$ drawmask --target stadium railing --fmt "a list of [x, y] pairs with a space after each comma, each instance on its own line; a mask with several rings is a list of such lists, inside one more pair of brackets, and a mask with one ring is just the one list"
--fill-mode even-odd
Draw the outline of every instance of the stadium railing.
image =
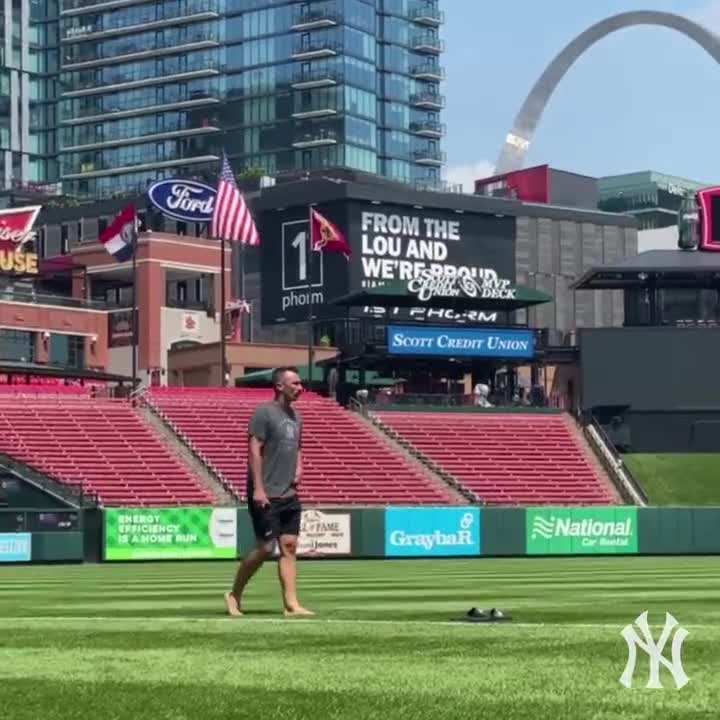
[[362, 416], [382, 433], [402, 447], [418, 461], [464, 497], [472, 504], [481, 505], [485, 504], [481, 498], [463, 485], [453, 476], [431, 459], [423, 454], [400, 434], [388, 426], [370, 412], [368, 406], [354, 398], [350, 398], [349, 409]]
[[[172, 435], [212, 477], [218, 484], [222, 486], [233, 499], [240, 504], [245, 498], [241, 496], [228, 480], [196, 446], [189, 437], [178, 428], [152, 399], [152, 392], [158, 390], [155, 388], [140, 388], [130, 393], [130, 399], [134, 406], [147, 409]], [[166, 392], [173, 393], [172, 389]]]
[[64, 502], [76, 507], [90, 509], [98, 507], [98, 499], [95, 494], [87, 491], [82, 484], [70, 484], [61, 482], [49, 475], [41, 472], [31, 466], [0, 451], [0, 465], [26, 482], [36, 486]]
[[632, 505], [647, 506], [648, 502], [648, 497], [630, 470], [624, 463], [620, 454], [615, 448], [602, 426], [593, 415], [588, 415], [582, 425], [584, 434], [599, 460], [608, 473], [624, 500]]

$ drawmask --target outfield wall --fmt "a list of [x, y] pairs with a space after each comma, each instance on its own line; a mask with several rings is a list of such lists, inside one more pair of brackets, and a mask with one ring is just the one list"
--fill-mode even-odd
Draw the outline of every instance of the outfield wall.
[[[489, 508], [471, 506], [437, 507], [409, 507], [375, 508], [309, 508], [304, 511], [298, 554], [310, 558], [401, 558], [596, 555], [671, 555], [720, 554], [720, 508], [639, 508], [630, 506]], [[83, 513], [57, 510], [41, 511], [0, 510], [0, 562], [69, 562], [181, 560], [235, 560], [255, 545], [250, 519], [245, 508], [177, 507], [173, 508], [115, 508]]]
[[84, 540], [84, 513], [77, 510], [62, 510], [54, 507], [44, 510], [12, 508], [0, 510], [0, 563], [19, 562], [81, 562], [86, 559]]
[[[443, 507], [412, 507], [378, 508], [309, 508], [304, 511], [299, 551], [301, 556], [323, 558], [438, 557], [671, 554], [720, 554], [720, 508], [639, 508], [630, 506], [493, 508], [469, 506]], [[240, 557], [255, 545], [251, 523], [246, 509], [175, 508], [166, 510], [106, 510], [104, 553], [105, 560], [199, 559]]]

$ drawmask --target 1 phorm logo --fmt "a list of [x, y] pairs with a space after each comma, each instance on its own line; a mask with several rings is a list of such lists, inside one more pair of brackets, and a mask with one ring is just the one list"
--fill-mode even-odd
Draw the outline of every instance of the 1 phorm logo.
[[[646, 688], [662, 690], [663, 686], [660, 681], [660, 664], [664, 665], [671, 673], [677, 689], [681, 689], [689, 682], [689, 678], [683, 669], [681, 656], [682, 644], [689, 633], [671, 614], [666, 612], [666, 618], [665, 625], [658, 640], [657, 644], [654, 643], [647, 620], [648, 612], [644, 611], [635, 621], [644, 636], [644, 642], [640, 637], [632, 623], [628, 625], [620, 632], [628, 644], [628, 662], [620, 679], [620, 683], [627, 688], [632, 688], [632, 681], [637, 658], [637, 647], [641, 648], [649, 657], [649, 677]], [[672, 640], [671, 651], [672, 662], [663, 656], [663, 649], [674, 630], [674, 635]]]

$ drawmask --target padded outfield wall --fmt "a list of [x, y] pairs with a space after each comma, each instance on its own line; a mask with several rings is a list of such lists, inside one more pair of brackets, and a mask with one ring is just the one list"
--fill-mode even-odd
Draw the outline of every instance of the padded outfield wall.
[[[639, 508], [630, 506], [493, 508], [471, 506], [431, 507], [412, 506], [380, 508], [309, 508], [304, 511], [299, 552], [304, 557], [330, 558], [546, 556], [551, 555], [720, 554], [720, 508]], [[123, 560], [226, 558], [241, 557], [255, 544], [247, 510], [175, 508], [166, 510], [105, 510], [104, 559]], [[118, 526], [117, 518], [131, 519], [134, 513], [150, 527]], [[178, 532], [178, 542], [167, 542], [174, 532]], [[119, 528], [128, 531], [118, 536]]]
[[[309, 508], [304, 511], [299, 554], [307, 558], [404, 558], [593, 555], [720, 554], [720, 507], [642, 508], [627, 506], [585, 507], [484, 508], [473, 506], [432, 507], [415, 506], [380, 508]], [[244, 555], [255, 543], [246, 508], [183, 507], [179, 508], [115, 508], [91, 512], [66, 526], [66, 514], [53, 510], [54, 526], [48, 527], [45, 511], [0, 511], [0, 563], [192, 560], [234, 560]]]

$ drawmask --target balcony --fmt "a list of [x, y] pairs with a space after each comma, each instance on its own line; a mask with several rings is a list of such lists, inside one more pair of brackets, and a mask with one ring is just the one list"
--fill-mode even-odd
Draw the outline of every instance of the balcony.
[[68, 163], [63, 167], [62, 178], [66, 180], [81, 179], [160, 169], [204, 163], [215, 163], [220, 160], [219, 156], [212, 154], [183, 157], [170, 157], [164, 160], [145, 158], [138, 158], [137, 163], [128, 162], [119, 167], [115, 162], [96, 163], [90, 162], [78, 165]]
[[306, 11], [298, 14], [293, 17], [292, 29], [298, 31], [305, 31], [334, 27], [342, 22], [342, 16], [338, 13], [329, 8], [321, 8], [319, 9]]
[[318, 58], [337, 56], [342, 46], [337, 42], [332, 40], [323, 40], [321, 39], [308, 42], [297, 43], [293, 49], [292, 58], [298, 60], [308, 60]]
[[334, 86], [341, 82], [343, 74], [333, 69], [316, 69], [311, 71], [295, 73], [292, 80], [291, 87], [298, 90]]
[[414, 36], [411, 40], [411, 47], [415, 52], [430, 54], [439, 54], [444, 51], [445, 48], [444, 41], [430, 33], [422, 33]]
[[67, 125], [118, 119], [143, 114], [195, 107], [220, 103], [219, 92], [211, 89], [206, 92], [199, 91], [184, 97], [179, 95], [176, 99], [169, 96], [165, 97], [164, 102], [159, 103], [155, 100], [149, 100], [145, 105], [136, 105], [130, 108], [118, 101], [115, 105], [111, 101], [112, 96], [105, 97], [102, 106], [90, 106], [78, 111], [70, 112], [66, 111], [62, 113], [61, 123]]
[[337, 110], [328, 106], [325, 104], [314, 108], [297, 110], [291, 114], [293, 119], [310, 119], [333, 116], [338, 114]]
[[306, 149], [325, 146], [336, 145], [337, 143], [337, 139], [334, 133], [318, 131], [314, 133], [308, 133], [300, 139], [292, 143], [292, 147], [299, 149]]
[[148, 13], [144, 20], [141, 16], [129, 17], [120, 16], [116, 21], [109, 20], [106, 26], [101, 27], [101, 23], [69, 27], [64, 31], [61, 43], [67, 43], [80, 42], [88, 40], [98, 40], [119, 35], [150, 31], [168, 26], [176, 26], [187, 23], [214, 19], [219, 17], [217, 0], [195, 0], [186, 4], [184, 10], [177, 15], [157, 19], [154, 12]]
[[414, 79], [418, 79], [434, 81], [439, 81], [445, 78], [445, 68], [431, 63], [421, 63], [410, 68], [410, 73]]
[[62, 71], [77, 70], [105, 65], [116, 64], [148, 58], [153, 58], [168, 54], [181, 54], [193, 50], [216, 47], [220, 45], [218, 33], [210, 31], [202, 31], [196, 30], [178, 42], [175, 38], [169, 38], [159, 43], [155, 42], [151, 44], [138, 44], [132, 38], [128, 38], [127, 44], [119, 50], [118, 54], [106, 57], [101, 57], [75, 62], [71, 59], [64, 58], [62, 65]]
[[419, 136], [437, 138], [444, 136], [446, 131], [446, 127], [445, 124], [435, 121], [429, 120], [410, 122], [410, 128], [411, 132]]
[[[16, 287], [7, 286], [0, 289], [0, 301], [37, 305], [43, 305], [70, 308], [78, 308], [101, 311], [105, 311], [109, 308], [106, 303], [101, 301], [74, 298], [69, 296], [54, 294], [44, 294]], [[55, 260], [68, 261], [68, 266], [72, 267], [72, 256], [66, 255], [49, 258], [40, 258], [40, 264], [50, 264]]]
[[190, 68], [164, 75], [155, 75], [155, 67], [150, 68], [150, 73], [141, 71], [132, 72], [119, 70], [114, 74], [108, 72], [104, 81], [95, 82], [73, 90], [64, 91], [60, 94], [65, 98], [79, 97], [116, 91], [132, 89], [182, 80], [190, 80], [205, 77], [216, 76], [220, 74], [220, 64], [214, 60], [207, 59], [201, 68]]
[[148, 0], [62, 0], [62, 6], [60, 12], [61, 16], [69, 16], [93, 12], [98, 12], [145, 3]]
[[439, 10], [435, 3], [429, 2], [422, 2], [410, 9], [409, 16], [415, 23], [431, 27], [438, 27], [445, 22], [445, 17], [443, 12]]
[[[336, 98], [326, 99], [320, 98], [308, 103], [296, 102], [294, 110], [292, 114], [292, 118], [297, 119], [307, 119], [331, 116], [338, 114], [338, 109], [332, 106], [337, 102]], [[327, 93], [321, 93], [324, 95]], [[335, 95], [334, 91], [332, 94]]]
[[180, 124], [171, 124], [161, 130], [138, 135], [136, 130], [123, 132], [109, 130], [100, 136], [90, 132], [72, 140], [70, 145], [62, 144], [62, 152], [82, 151], [148, 142], [220, 132], [221, 128], [213, 124], [192, 128], [184, 127]]
[[440, 166], [446, 161], [446, 153], [433, 148], [425, 148], [423, 149], [417, 149], [412, 151], [411, 156], [416, 163], [424, 165], [435, 165]]
[[415, 94], [410, 97], [410, 103], [416, 107], [426, 109], [442, 109], [445, 105], [445, 96], [436, 93], [424, 92]]

